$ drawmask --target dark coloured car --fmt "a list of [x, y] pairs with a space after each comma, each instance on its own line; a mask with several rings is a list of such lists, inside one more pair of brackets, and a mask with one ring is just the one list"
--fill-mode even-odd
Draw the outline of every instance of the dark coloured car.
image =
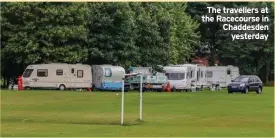
[[242, 75], [233, 80], [232, 81], [228, 86], [227, 89], [228, 87], [228, 93], [239, 92], [245, 93], [245, 94], [251, 91], [255, 91], [259, 94], [263, 93], [262, 92], [262, 89], [263, 85], [261, 80], [258, 76], [254, 75]]

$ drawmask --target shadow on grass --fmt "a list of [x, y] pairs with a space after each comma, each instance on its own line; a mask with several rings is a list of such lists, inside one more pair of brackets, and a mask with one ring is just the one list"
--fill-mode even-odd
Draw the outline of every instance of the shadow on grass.
[[96, 121], [90, 122], [92, 121], [84, 122], [77, 122], [71, 121], [73, 122], [68, 122], [65, 124], [74, 124], [89, 125], [108, 125], [119, 126], [119, 125], [121, 126], [129, 126], [140, 125], [144, 123], [144, 121], [142, 120], [137, 119], [137, 120], [130, 122], [125, 122], [123, 123], [125, 124], [121, 125], [121, 122], [119, 121], [108, 122], [106, 121]]
[[60, 120], [56, 120], [37, 118], [22, 118], [24, 117], [16, 118], [9, 117], [7, 118], [2, 118], [1, 121], [4, 122], [19, 122], [28, 124], [33, 123], [38, 123], [55, 124], [70, 124], [87, 125], [108, 125], [117, 126], [131, 126], [140, 125], [144, 123], [144, 121], [142, 120], [136, 119], [138, 120], [124, 122], [124, 123], [125, 124], [121, 125], [120, 119], [119, 119], [116, 121], [107, 121], [107, 119], [95, 120], [86, 120], [88, 121], [83, 120], [79, 121], [79, 120]]

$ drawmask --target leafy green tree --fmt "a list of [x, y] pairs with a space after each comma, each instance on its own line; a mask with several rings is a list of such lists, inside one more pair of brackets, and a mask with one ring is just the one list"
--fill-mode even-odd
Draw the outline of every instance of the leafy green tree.
[[[193, 2], [188, 4], [186, 11], [191, 16], [200, 23], [200, 27], [198, 29], [201, 35], [200, 43], [201, 47], [196, 47], [200, 53], [196, 53], [197, 55], [202, 56], [210, 56], [210, 63], [213, 65], [215, 59], [218, 59], [222, 65], [234, 65], [240, 67], [241, 74], [257, 74], [268, 83], [268, 78], [273, 80], [274, 73], [272, 73], [272, 69], [274, 66], [274, 31], [273, 33], [274, 27], [273, 23], [274, 21], [274, 5], [271, 4], [273, 3], [263, 2], [252, 3], [248, 2], [243, 2], [239, 3], [235, 2], [225, 3], [217, 2], [201, 3]], [[201, 19], [201, 15], [206, 15], [215, 17], [216, 14], [207, 13], [207, 6], [218, 7], [236, 8], [245, 6], [248, 7], [259, 7], [257, 8], [268, 7], [270, 12], [264, 16], [268, 16], [271, 22], [265, 23], [269, 25], [269, 31], [263, 31], [259, 33], [268, 33], [269, 37], [268, 41], [254, 40], [238, 40], [232, 41], [231, 34], [234, 33], [256, 33], [249, 31], [224, 31], [222, 28], [222, 23], [212, 22], [214, 23], [203, 23]], [[226, 16], [261, 16], [261, 14], [220, 14]], [[203, 46], [207, 46], [207, 52], [201, 50]]]
[[89, 9], [88, 28], [89, 32], [88, 36], [89, 42], [89, 61], [87, 61], [91, 64], [115, 64], [125, 66], [129, 66], [137, 60], [137, 49], [135, 45], [135, 41], [137, 36], [136, 31], [136, 27], [135, 20], [133, 14], [134, 14], [128, 4], [129, 3], [89, 3]]
[[190, 60], [190, 59], [195, 53], [195, 47], [198, 43], [200, 38], [200, 34], [196, 31], [199, 26], [199, 23], [198, 23], [185, 13], [187, 5], [186, 3], [179, 3], [181, 4], [175, 3], [171, 3], [172, 7], [171, 8], [170, 14], [172, 15], [172, 21], [173, 19], [171, 30], [171, 41], [173, 52], [173, 56], [174, 64], [179, 63], [184, 63]]
[[86, 28], [87, 6], [83, 3], [54, 3], [41, 2], [37, 3], [3, 3], [1, 9], [1, 54], [3, 62], [0, 64], [3, 66], [2, 75], [8, 79], [11, 76], [16, 76], [20, 74], [28, 64], [39, 63], [61, 62], [70, 63], [75, 63], [85, 61], [87, 58], [88, 53], [86, 48], [87, 46], [87, 34], [88, 32]]

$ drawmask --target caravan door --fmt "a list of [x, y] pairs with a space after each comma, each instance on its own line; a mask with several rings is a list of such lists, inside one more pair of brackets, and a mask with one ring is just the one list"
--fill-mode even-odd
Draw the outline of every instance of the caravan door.
[[75, 82], [76, 80], [76, 71], [74, 67], [70, 66], [69, 68], [70, 70], [68, 76], [68, 84], [67, 88], [75, 88], [76, 86]]
[[85, 88], [84, 81], [84, 73], [85, 73], [83, 69], [76, 68], [75, 75], [76, 73], [75, 80], [75, 87], [78, 88]]
[[228, 85], [227, 84], [230, 79], [230, 75], [227, 75], [227, 73], [225, 69], [222, 68], [218, 70], [216, 76], [220, 79], [217, 79], [217, 83], [220, 84], [220, 87], [224, 87]]
[[95, 79], [95, 87], [99, 89], [101, 89], [103, 87], [102, 84], [104, 77], [105, 73], [104, 68], [105, 67], [97, 66], [95, 72], [95, 76], [97, 76], [93, 79]]
[[187, 68], [186, 77], [186, 86], [187, 88], [191, 88], [192, 80], [192, 70], [189, 68]]
[[226, 72], [226, 86], [230, 84], [232, 80], [232, 71], [229, 67]]

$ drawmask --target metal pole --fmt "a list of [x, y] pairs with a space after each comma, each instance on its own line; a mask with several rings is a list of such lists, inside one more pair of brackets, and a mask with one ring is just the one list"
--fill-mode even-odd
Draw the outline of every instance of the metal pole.
[[142, 75], [141, 73], [140, 75], [140, 120], [142, 120], [142, 87], [143, 89], [142, 83], [142, 78], [143, 80]]
[[195, 68], [196, 68], [195, 71], [195, 90], [197, 88], [197, 84], [198, 78], [197, 80], [198, 70], [198, 65], [196, 65]]
[[124, 77], [122, 80], [122, 93], [121, 106], [121, 125], [123, 125], [124, 121], [123, 123], [124, 119]]

